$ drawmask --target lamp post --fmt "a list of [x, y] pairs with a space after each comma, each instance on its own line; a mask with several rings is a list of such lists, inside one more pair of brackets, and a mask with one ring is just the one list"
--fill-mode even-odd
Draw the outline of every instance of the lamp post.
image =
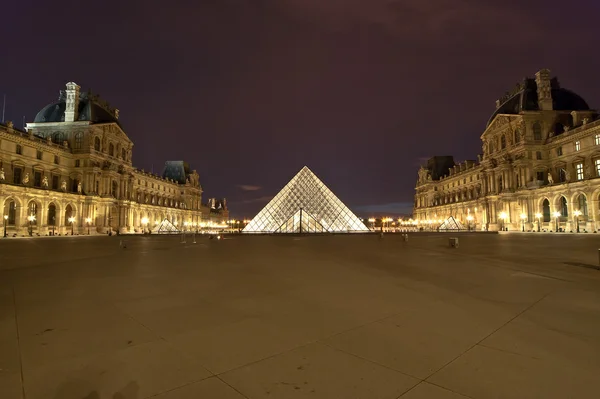
[[90, 226], [91, 218], [89, 217], [88, 216], [85, 220], [85, 221], [87, 225], [88, 235], [90, 235]]
[[540, 213], [536, 213], [535, 216], [536, 217], [538, 222], [537, 231], [540, 232], [541, 230], [540, 231], [541, 220], [542, 214]]
[[4, 215], [3, 217], [3, 221], [4, 227], [3, 237], [7, 237], [7, 225], [8, 215]]
[[29, 215], [27, 219], [28, 219], [29, 223], [29, 234], [31, 237], [33, 233], [32, 230], [32, 224], [36, 219], [37, 218], [33, 215]]
[[149, 221], [148, 217], [143, 217], [141, 220], [141, 221], [143, 228], [143, 234], [147, 233], [146, 232], [146, 228], [149, 222]]
[[75, 217], [72, 216], [68, 218], [68, 222], [71, 223], [72, 230], [71, 234], [73, 237], [74, 233], [74, 227]]
[[369, 218], [368, 220], [371, 224], [371, 230], [375, 230], [374, 229], [375, 225], [374, 227], [375, 219], [373, 218]]
[[469, 214], [466, 218], [468, 223], [467, 222], [468, 226], [468, 231], [471, 231], [471, 223], [474, 218], [473, 217], [473, 216]]
[[579, 223], [579, 216], [583, 215], [581, 214], [583, 213], [579, 210], [576, 210], [573, 212], [576, 219], [576, 232], [578, 233], [580, 232]]
[[507, 217], [508, 216], [506, 212], [502, 211], [504, 212], [500, 212], [499, 217], [502, 222], [501, 225], [501, 230], [504, 231], [504, 226], [505, 220]]
[[524, 227], [525, 220], [527, 219], [527, 215], [524, 213], [523, 212], [520, 216], [520, 218], [522, 222], [522, 232], [525, 232]]
[[561, 213], [557, 211], [556, 210], [553, 214], [553, 215], [555, 218], [555, 231], [558, 232], [559, 228], [558, 218], [560, 217]]

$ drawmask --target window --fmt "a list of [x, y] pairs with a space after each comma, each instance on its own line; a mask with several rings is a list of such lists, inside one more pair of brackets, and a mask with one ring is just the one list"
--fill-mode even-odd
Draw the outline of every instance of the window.
[[542, 206], [543, 222], [550, 222], [551, 213], [550, 210], [550, 203], [548, 199], [544, 199]]
[[60, 145], [63, 143], [64, 139], [64, 137], [62, 133], [60, 132], [54, 132], [52, 136], [52, 140], [55, 144], [59, 144]]
[[8, 206], [8, 215], [7, 224], [10, 225], [15, 225], [16, 221], [16, 205], [14, 201], [11, 201]]
[[81, 149], [83, 144], [83, 133], [81, 132], [79, 132], [75, 134], [74, 139], [74, 149]]
[[30, 224], [37, 225], [37, 205], [35, 202], [31, 202], [29, 206], [28, 216], [34, 216], [33, 220], [29, 222], [32, 223]]
[[60, 163], [60, 159], [58, 155], [55, 155], [54, 158], [54, 162], [55, 164], [59, 164]]
[[595, 145], [600, 145], [600, 134], [596, 134], [595, 137]]
[[578, 163], [580, 164], [576, 164], [576, 176], [577, 180], [583, 180], [584, 176], [583, 165], [583, 163]]
[[52, 203], [48, 206], [47, 217], [47, 225], [51, 226], [55, 226], [56, 218], [56, 206]]
[[13, 184], [21, 184], [21, 176], [22, 172], [21, 168], [14, 168], [13, 175]]
[[99, 194], [100, 190], [99, 189], [99, 181], [96, 181], [95, 184], [95, 190], [96, 194]]
[[588, 215], [587, 199], [586, 198], [584, 194], [580, 194], [578, 198], [578, 204], [579, 210], [580, 210], [583, 217], [587, 217]]
[[59, 176], [57, 175], [53, 175], [52, 178], [52, 189], [54, 190], [58, 190], [59, 186]]
[[42, 175], [40, 171], [35, 171], [34, 174], [34, 187], [41, 187], [42, 177]]
[[534, 140], [542, 140], [542, 135], [541, 126], [539, 122], [535, 122], [532, 127], [533, 132]]
[[80, 160], [78, 159], [76, 160], [75, 161], [75, 167], [80, 167]]
[[121, 151], [121, 156], [123, 160], [126, 160], [126, 151], [127, 150], [123, 149]]
[[596, 172], [596, 176], [600, 176], [600, 159], [596, 159], [595, 162]]
[[562, 156], [563, 154], [562, 147], [558, 147], [557, 149], [556, 147], [556, 152], [557, 156]]
[[118, 183], [117, 181], [113, 181], [112, 184], [112, 192], [111, 192], [113, 197], [116, 198], [118, 197]]
[[21, 155], [22, 155], [22, 146], [17, 144], [16, 149], [16, 154]]
[[109, 154], [110, 156], [114, 156], [114, 146], [111, 142], [109, 145]]
[[538, 160], [542, 160], [542, 153], [539, 151], [537, 151], [536, 154], [536, 159]]
[[563, 168], [559, 168], [558, 170], [559, 182], [565, 182], [566, 180], [566, 170]]
[[545, 181], [545, 173], [543, 171], [539, 171], [537, 172], [536, 173], [536, 177], [538, 181]]
[[565, 197], [564, 196], [560, 198], [560, 208], [561, 216], [564, 217], [568, 217], [568, 212], [567, 201]]
[[575, 147], [575, 151], [580, 151], [581, 147], [580, 145], [580, 141], [577, 141], [574, 143]]
[[40, 159], [41, 161], [43, 154], [42, 152], [38, 150], [36, 153], [36, 157], [39, 161]]
[[96, 136], [94, 139], [94, 150], [96, 151], [100, 151], [100, 138]]
[[506, 147], [506, 138], [503, 134], [503, 136], [501, 136], [501, 149], [505, 149]]

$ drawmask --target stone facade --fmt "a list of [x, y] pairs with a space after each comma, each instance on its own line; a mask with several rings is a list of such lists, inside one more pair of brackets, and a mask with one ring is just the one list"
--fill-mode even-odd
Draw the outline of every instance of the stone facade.
[[188, 168], [175, 178], [165, 171], [161, 176], [135, 169], [131, 164], [133, 144], [121, 127], [118, 111], [91, 93], [82, 94], [75, 83], [69, 82], [58, 101], [45, 107], [23, 131], [15, 129], [11, 123], [0, 124], [0, 203], [3, 207], [3, 222], [9, 236], [63, 234], [107, 233], [111, 232], [130, 233], [148, 231], [165, 219], [190, 229], [197, 228], [208, 221], [223, 222], [229, 217], [225, 206], [217, 211], [202, 203], [202, 189], [197, 172], [190, 170], [184, 162], [178, 161]]
[[526, 79], [495, 104], [497, 108], [481, 136], [483, 153], [478, 159], [444, 167], [446, 173], [440, 176], [434, 172], [439, 157], [432, 158], [427, 166], [419, 169], [413, 217], [426, 229], [434, 229], [441, 221], [451, 216], [468, 228], [480, 230], [539, 231], [573, 231], [590, 232], [600, 230], [600, 210], [599, 206], [600, 186], [600, 119], [597, 112], [590, 110], [585, 101], [574, 93], [560, 87], [556, 78], [551, 79], [548, 70], [540, 70], [534, 79]]

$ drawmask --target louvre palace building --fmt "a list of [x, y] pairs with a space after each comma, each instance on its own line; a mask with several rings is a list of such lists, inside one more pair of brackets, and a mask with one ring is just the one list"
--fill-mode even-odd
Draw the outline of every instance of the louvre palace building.
[[223, 223], [228, 217], [226, 200], [210, 199], [208, 205], [202, 204], [202, 190], [198, 173], [182, 161], [168, 161], [161, 176], [132, 167], [133, 144], [125, 132], [119, 120], [119, 111], [92, 93], [82, 93], [78, 85], [70, 81], [60, 93], [59, 100], [46, 106], [38, 112], [33, 122], [26, 124], [25, 131], [16, 130], [11, 122], [0, 124], [0, 202], [3, 206], [3, 228], [7, 236], [111, 233], [138, 233], [155, 231], [164, 222], [179, 230], [194, 230], [211, 223]]
[[591, 110], [584, 99], [560, 85], [558, 79], [550, 76], [550, 71], [544, 69], [536, 73], [534, 78], [526, 78], [496, 103], [496, 108], [481, 136], [483, 154], [472, 160], [455, 163], [452, 156], [435, 156], [418, 173], [413, 217], [423, 229], [434, 228], [452, 217], [459, 226], [470, 229], [496, 231], [568, 231], [592, 232], [599, 230], [600, 162], [600, 117], [596, 111]]

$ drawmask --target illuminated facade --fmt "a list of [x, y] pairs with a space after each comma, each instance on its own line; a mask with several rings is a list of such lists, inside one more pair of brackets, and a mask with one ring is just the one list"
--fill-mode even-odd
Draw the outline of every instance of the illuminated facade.
[[202, 204], [202, 190], [198, 174], [182, 161], [167, 162], [161, 176], [133, 168], [131, 163], [133, 144], [124, 131], [119, 120], [119, 111], [91, 93], [80, 93], [80, 87], [71, 81], [60, 94], [59, 100], [43, 108], [31, 123], [27, 123], [25, 131], [16, 130], [11, 123], [0, 124], [0, 203], [3, 207], [3, 222], [9, 236], [63, 234], [111, 233], [131, 233], [149, 231], [166, 219], [180, 228], [193, 228], [208, 220], [226, 220], [228, 216], [226, 205], [218, 209]]
[[290, 181], [245, 227], [243, 232], [248, 233], [314, 233], [365, 232], [370, 231], [358, 217], [353, 214], [321, 181], [306, 165]]
[[600, 165], [600, 119], [598, 113], [590, 108], [580, 96], [561, 87], [556, 78], [550, 78], [549, 70], [541, 70], [531, 79], [526, 79], [496, 103], [496, 109], [481, 136], [483, 153], [476, 161], [466, 161], [455, 165], [452, 157], [433, 157], [418, 173], [413, 217], [419, 221], [421, 227], [434, 229], [444, 220], [451, 216], [468, 228], [482, 230], [556, 231], [557, 227], [565, 231], [595, 231], [599, 229]]

